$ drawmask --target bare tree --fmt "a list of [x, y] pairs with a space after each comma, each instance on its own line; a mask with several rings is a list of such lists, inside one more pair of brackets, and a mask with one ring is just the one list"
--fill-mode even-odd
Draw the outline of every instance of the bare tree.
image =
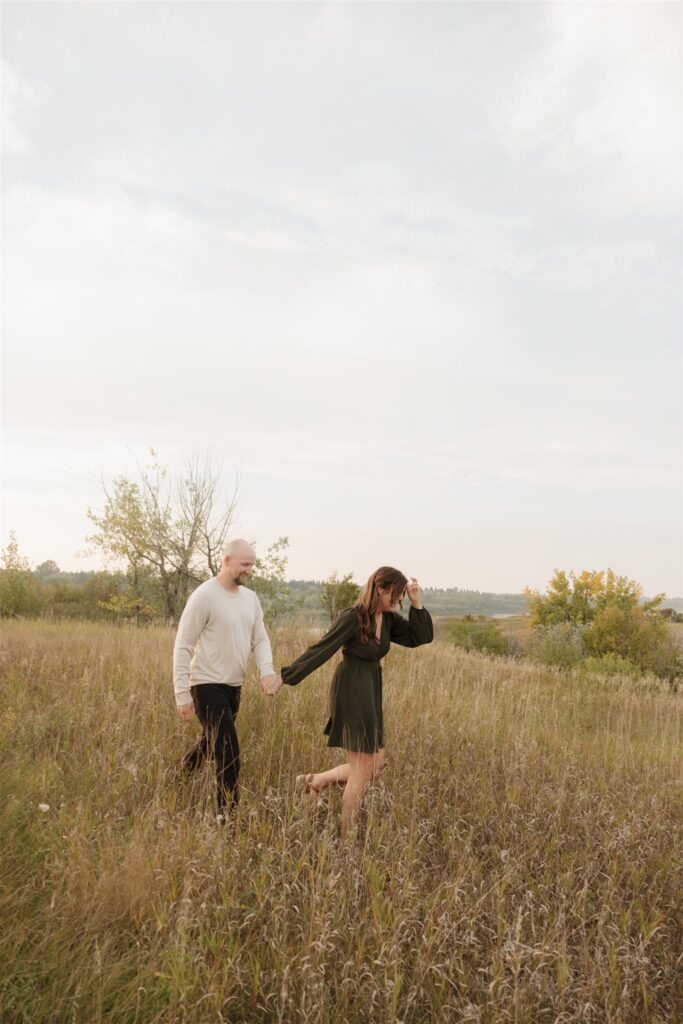
[[138, 480], [123, 475], [116, 477], [110, 488], [102, 483], [105, 500], [104, 510], [100, 513], [88, 508], [88, 515], [98, 531], [87, 540], [96, 545], [112, 560], [126, 563], [129, 569], [146, 566], [151, 568], [158, 580], [166, 619], [176, 623], [190, 593], [198, 583], [219, 571], [221, 560], [220, 553], [228, 534], [237, 506], [240, 482], [237, 474], [231, 492], [225, 492], [222, 475], [208, 460], [195, 454], [187, 462], [180, 476], [175, 481], [168, 468], [160, 464], [152, 450], [153, 463], [140, 470]]

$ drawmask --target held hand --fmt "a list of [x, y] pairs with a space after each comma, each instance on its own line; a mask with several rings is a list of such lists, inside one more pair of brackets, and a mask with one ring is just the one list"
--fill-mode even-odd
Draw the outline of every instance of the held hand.
[[177, 705], [176, 707], [177, 713], [181, 720], [187, 722], [191, 721], [195, 716], [195, 712], [193, 703], [187, 703], [189, 704]]
[[275, 696], [282, 683], [280, 676], [274, 674], [261, 678], [261, 685], [263, 693], [268, 696]]
[[422, 606], [421, 601], [421, 592], [419, 584], [415, 577], [411, 577], [407, 585], [406, 589], [411, 605], [419, 610]]

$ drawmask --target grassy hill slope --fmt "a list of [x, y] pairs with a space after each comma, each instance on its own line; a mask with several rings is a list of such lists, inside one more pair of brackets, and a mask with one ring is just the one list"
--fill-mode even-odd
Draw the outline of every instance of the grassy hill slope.
[[[179, 782], [176, 768], [196, 729], [175, 719], [170, 678], [171, 631], [21, 621], [4, 626], [0, 793], [2, 848], [0, 1019], [8, 1022], [142, 1024], [406, 1022], [672, 1022], [683, 1014], [677, 978], [682, 895], [676, 854], [683, 846], [680, 782], [682, 745], [681, 698], [656, 683], [597, 682], [525, 664], [464, 654], [439, 642], [416, 651], [392, 650], [385, 663], [385, 699], [388, 767], [370, 798], [359, 840], [342, 848], [337, 840], [338, 793], [317, 812], [293, 792], [294, 773], [336, 762], [322, 737], [332, 665], [268, 703], [249, 677], [238, 722], [244, 753], [244, 794], [234, 834], [215, 829], [212, 816], [212, 781], [208, 770], [192, 784]], [[300, 651], [308, 635], [285, 629], [273, 636], [279, 665]]]

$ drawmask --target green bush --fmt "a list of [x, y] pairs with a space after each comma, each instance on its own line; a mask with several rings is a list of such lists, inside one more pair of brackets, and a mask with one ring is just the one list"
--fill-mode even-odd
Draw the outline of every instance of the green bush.
[[499, 631], [495, 624], [484, 617], [465, 616], [464, 618], [452, 620], [447, 626], [447, 638], [451, 643], [468, 651], [474, 650], [484, 653], [496, 655], [504, 655], [508, 653], [508, 643], [506, 639]]
[[525, 591], [533, 628], [533, 636], [529, 648], [529, 656], [544, 663], [570, 668], [577, 664], [584, 655], [592, 659], [592, 663], [608, 667], [611, 674], [617, 671], [614, 666], [637, 668], [642, 673], [649, 672], [672, 682], [683, 674], [683, 653], [669, 630], [660, 608], [663, 594], [644, 602], [640, 584], [610, 570], [597, 572], [585, 570], [579, 574], [557, 570], [544, 595], [534, 590]]
[[621, 607], [614, 605], [607, 605], [598, 611], [589, 627], [584, 631], [584, 641], [587, 655], [598, 658], [608, 655], [616, 656], [637, 666], [644, 672], [650, 672], [662, 678], [672, 680], [682, 672], [681, 652], [664, 619], [638, 605], [631, 607]]
[[528, 649], [529, 658], [542, 664], [568, 669], [572, 668], [578, 665], [584, 655], [583, 632], [581, 626], [567, 622], [544, 626], [536, 626], [533, 630]]
[[21, 617], [30, 618], [39, 615], [43, 604], [43, 593], [40, 583], [32, 574], [27, 560], [19, 554], [18, 546], [14, 532], [11, 531], [9, 544], [2, 552], [2, 567], [0, 571], [0, 617]]
[[633, 679], [639, 679], [642, 675], [641, 668], [628, 659], [612, 653], [599, 656], [590, 656], [583, 659], [580, 666], [581, 672], [587, 674], [593, 674], [607, 677], [622, 676]]

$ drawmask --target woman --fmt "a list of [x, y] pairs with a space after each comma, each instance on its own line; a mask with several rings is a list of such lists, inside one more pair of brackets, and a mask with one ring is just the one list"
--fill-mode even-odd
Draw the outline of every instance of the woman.
[[[282, 669], [281, 677], [284, 684], [295, 685], [327, 661], [342, 647], [343, 659], [334, 673], [331, 690], [331, 715], [324, 733], [328, 735], [328, 746], [343, 748], [346, 758], [345, 763], [328, 771], [299, 776], [297, 781], [316, 794], [333, 784], [345, 785], [342, 803], [342, 834], [346, 835], [354, 823], [362, 803], [366, 787], [381, 771], [384, 763], [384, 738], [382, 704], [382, 677], [381, 660], [389, 650], [392, 641], [408, 648], [432, 642], [433, 626], [429, 612], [422, 607], [420, 589], [416, 578], [409, 579], [392, 567], [381, 567], [372, 574], [355, 606], [342, 612], [322, 639], [308, 648], [294, 663]], [[408, 621], [394, 611], [406, 592], [411, 604]]]

